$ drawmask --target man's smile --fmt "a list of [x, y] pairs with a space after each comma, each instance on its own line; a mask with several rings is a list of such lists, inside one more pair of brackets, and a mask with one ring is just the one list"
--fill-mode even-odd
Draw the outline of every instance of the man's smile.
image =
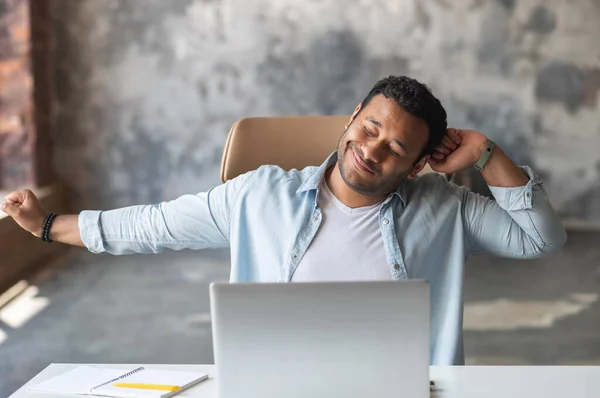
[[352, 152], [352, 154], [353, 160], [357, 168], [362, 171], [366, 172], [370, 174], [375, 174], [374, 170], [368, 166], [364, 160], [355, 152], [354, 148], [350, 148]]

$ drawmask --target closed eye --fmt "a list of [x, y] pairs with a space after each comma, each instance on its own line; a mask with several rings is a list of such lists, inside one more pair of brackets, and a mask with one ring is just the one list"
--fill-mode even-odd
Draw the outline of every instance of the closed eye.
[[374, 135], [365, 127], [367, 126], [363, 126], [363, 130], [368, 136], [372, 137]]

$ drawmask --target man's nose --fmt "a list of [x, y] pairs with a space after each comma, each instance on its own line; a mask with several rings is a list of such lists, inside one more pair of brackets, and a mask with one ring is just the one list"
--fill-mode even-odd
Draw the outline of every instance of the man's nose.
[[377, 142], [372, 141], [365, 144], [362, 148], [363, 153], [365, 160], [371, 161], [373, 163], [378, 163], [381, 159], [381, 145]]

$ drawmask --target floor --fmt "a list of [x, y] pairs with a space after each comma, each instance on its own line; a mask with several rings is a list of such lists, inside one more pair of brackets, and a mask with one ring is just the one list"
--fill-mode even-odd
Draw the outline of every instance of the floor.
[[[6, 397], [52, 362], [141, 363], [212, 363], [212, 354], [209, 309], [207, 286], [211, 281], [228, 280], [228, 254], [222, 251], [170, 252], [152, 256], [134, 256], [116, 257], [91, 254], [74, 249], [61, 267], [38, 277], [23, 293], [0, 311], [0, 397]], [[600, 246], [600, 234], [570, 232], [568, 244], [563, 250], [549, 258], [525, 261], [518, 261], [487, 257], [473, 257], [467, 265], [465, 296], [465, 344], [468, 364], [600, 364]]]

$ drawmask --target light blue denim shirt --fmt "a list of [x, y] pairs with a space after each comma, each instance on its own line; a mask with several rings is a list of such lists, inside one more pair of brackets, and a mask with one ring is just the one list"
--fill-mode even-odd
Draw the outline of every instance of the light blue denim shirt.
[[[496, 202], [449, 182], [442, 176], [434, 173], [408, 180], [384, 201], [378, 216], [390, 272], [394, 279], [419, 278], [429, 280], [431, 299], [431, 365], [464, 364], [462, 332], [463, 314], [463, 277], [464, 265], [469, 255], [475, 253], [487, 253], [516, 258], [532, 258], [549, 253], [563, 246], [566, 240], [565, 230], [549, 202], [541, 181], [525, 166], [531, 180], [524, 186], [513, 188], [490, 187]], [[317, 202], [319, 188], [327, 168], [335, 164], [337, 158], [335, 152], [321, 166], [288, 171], [275, 166], [263, 166], [205, 192], [194, 195], [185, 195], [171, 201], [153, 205], [134, 206], [110, 211], [84, 211], [78, 216], [82, 241], [91, 252], [116, 254], [155, 253], [165, 249], [195, 249], [229, 247], [231, 252], [231, 282], [288, 282], [318, 230], [323, 218]]]

